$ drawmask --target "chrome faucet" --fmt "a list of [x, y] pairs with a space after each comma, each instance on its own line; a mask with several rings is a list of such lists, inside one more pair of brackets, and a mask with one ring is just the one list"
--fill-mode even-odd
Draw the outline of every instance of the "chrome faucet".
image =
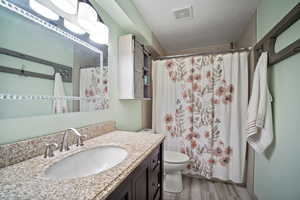
[[75, 128], [68, 128], [64, 133], [62, 142], [60, 147], [60, 151], [66, 150], [66, 151], [70, 150], [68, 142], [68, 132], [71, 131], [76, 134], [77, 139], [77, 143], [76, 146], [82, 146], [84, 145], [83, 141], [86, 137], [85, 135], [81, 135]]
[[53, 144], [46, 144], [46, 148], [44, 154], [44, 158], [51, 157], [55, 156], [54, 155], [54, 150], [59, 146], [55, 143], [51, 143]]

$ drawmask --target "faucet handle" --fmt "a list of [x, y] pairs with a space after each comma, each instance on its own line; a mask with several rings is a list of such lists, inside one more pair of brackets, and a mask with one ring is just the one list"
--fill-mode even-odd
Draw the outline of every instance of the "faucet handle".
[[49, 145], [49, 155], [47, 156], [52, 157], [54, 156], [54, 151], [57, 149], [58, 145], [59, 144], [53, 143]]
[[51, 157], [55, 156], [54, 155], [54, 151], [57, 149], [58, 145], [55, 143], [47, 144], [46, 142], [46, 147], [44, 155], [44, 158]]
[[84, 140], [87, 139], [87, 135], [82, 135], [78, 137], [77, 141], [77, 145], [75, 146], [83, 146], [84, 144]]

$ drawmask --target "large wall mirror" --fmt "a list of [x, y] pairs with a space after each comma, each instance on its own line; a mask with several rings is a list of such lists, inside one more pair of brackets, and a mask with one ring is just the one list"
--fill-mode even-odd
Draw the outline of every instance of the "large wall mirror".
[[25, 117], [41, 115], [58, 114], [73, 112], [86, 112], [107, 109], [109, 105], [108, 100], [108, 30], [100, 17], [88, 1], [68, 0], [0, 0], [0, 119]]

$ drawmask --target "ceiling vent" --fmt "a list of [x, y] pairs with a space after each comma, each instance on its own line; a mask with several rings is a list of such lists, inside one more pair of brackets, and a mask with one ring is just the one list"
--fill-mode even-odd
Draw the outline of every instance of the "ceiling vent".
[[176, 20], [177, 19], [192, 19], [193, 17], [193, 13], [192, 6], [189, 6], [189, 7], [173, 10], [173, 12]]

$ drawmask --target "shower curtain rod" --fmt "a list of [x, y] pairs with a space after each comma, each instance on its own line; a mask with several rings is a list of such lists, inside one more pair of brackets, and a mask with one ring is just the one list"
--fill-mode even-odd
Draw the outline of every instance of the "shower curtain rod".
[[185, 54], [170, 56], [161, 56], [154, 59], [155, 60], [162, 60], [166, 59], [177, 58], [193, 56], [207, 55], [214, 54], [224, 54], [234, 52], [238, 52], [249, 51], [253, 48], [252, 47], [248, 47], [248, 48], [230, 49], [230, 50], [221, 51], [211, 52], [195, 53], [189, 54]]

